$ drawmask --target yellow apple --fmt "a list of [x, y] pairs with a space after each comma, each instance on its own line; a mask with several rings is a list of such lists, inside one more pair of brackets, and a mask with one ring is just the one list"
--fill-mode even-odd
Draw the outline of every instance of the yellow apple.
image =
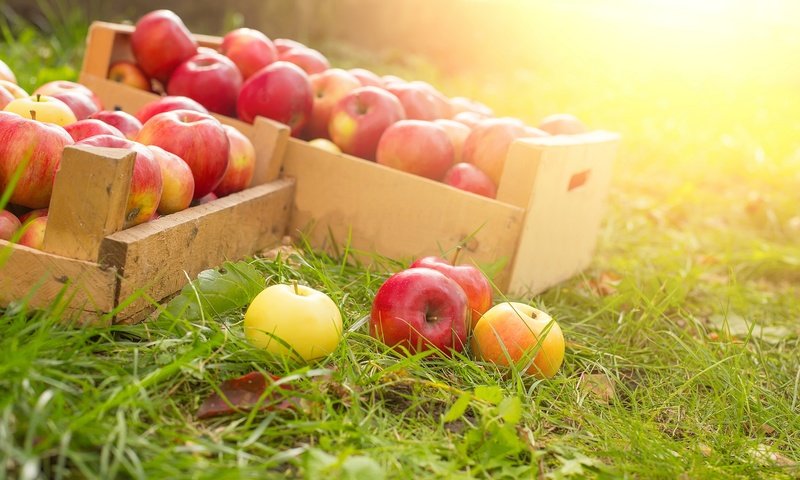
[[309, 141], [309, 144], [316, 147], [329, 152], [334, 153], [342, 153], [340, 148], [336, 144], [329, 140], [324, 138], [316, 138]]
[[77, 121], [77, 118], [70, 108], [63, 102], [55, 98], [49, 96], [37, 94], [29, 97], [16, 99], [10, 102], [5, 106], [4, 111], [16, 113], [23, 117], [43, 122], [51, 123], [62, 126], [68, 125]]
[[326, 356], [335, 350], [342, 337], [342, 318], [338, 306], [325, 294], [307, 286], [299, 285], [277, 284], [267, 288], [257, 295], [245, 313], [244, 322], [244, 332], [247, 339], [255, 346], [277, 355], [298, 356], [305, 360], [310, 360]]

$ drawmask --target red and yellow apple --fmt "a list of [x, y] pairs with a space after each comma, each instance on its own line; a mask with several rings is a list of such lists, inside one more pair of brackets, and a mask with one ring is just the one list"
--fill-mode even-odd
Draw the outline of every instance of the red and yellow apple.
[[384, 84], [380, 76], [369, 70], [361, 68], [354, 68], [347, 71], [356, 78], [362, 86], [371, 86], [383, 88]]
[[227, 33], [223, 38], [221, 46], [221, 53], [231, 59], [238, 68], [244, 80], [248, 78], [262, 68], [278, 60], [278, 53], [272, 41], [260, 31], [248, 28], [238, 28]]
[[107, 77], [109, 80], [135, 88], [147, 91], [151, 91], [152, 88], [150, 79], [137, 64], [128, 60], [118, 60], [110, 65]]
[[514, 118], [493, 118], [484, 120], [473, 128], [464, 145], [463, 156], [464, 161], [474, 165], [487, 174], [495, 185], [499, 184], [509, 147], [514, 140], [531, 135], [530, 131], [522, 121]]
[[237, 99], [242, 83], [242, 76], [237, 66], [227, 57], [218, 53], [199, 53], [179, 65], [173, 72], [169, 79], [167, 87], [167, 93], [172, 96], [183, 96], [191, 98], [205, 107], [208, 111], [229, 116], [235, 116]]
[[489, 176], [473, 164], [461, 162], [452, 166], [445, 174], [442, 182], [453, 187], [490, 198], [496, 198], [497, 188]]
[[309, 121], [304, 129], [303, 134], [305, 138], [329, 138], [328, 127], [332, 110], [338, 101], [348, 93], [361, 85], [358, 79], [344, 70], [336, 68], [327, 70], [310, 76], [309, 79], [313, 94], [313, 106]]
[[318, 51], [307, 47], [296, 47], [283, 52], [279, 54], [279, 60], [293, 63], [302, 69], [309, 75], [323, 72], [330, 68], [330, 64], [326, 57]]
[[47, 216], [40, 216], [32, 219], [22, 224], [20, 228], [21, 234], [17, 242], [19, 245], [23, 245], [32, 248], [41, 250], [43, 243], [47, 222]]
[[0, 212], [0, 240], [11, 240], [14, 234], [21, 226], [21, 221], [12, 213], [3, 209]]
[[276, 38], [273, 43], [279, 55], [286, 52], [291, 49], [298, 48], [309, 48], [304, 44], [295, 40], [283, 38]]
[[77, 93], [86, 96], [95, 104], [96, 108], [95, 112], [103, 109], [103, 104], [99, 97], [87, 87], [79, 83], [65, 80], [55, 80], [44, 84], [39, 87], [33, 92], [32, 96], [39, 94], [41, 95], [54, 96], [61, 93], [68, 92]]
[[190, 206], [194, 195], [194, 180], [191, 169], [180, 157], [155, 145], [148, 145], [160, 167], [163, 187], [161, 197], [157, 209], [157, 214], [166, 215], [186, 209]]
[[405, 119], [405, 114], [402, 106], [397, 97], [387, 91], [377, 87], [359, 87], [346, 94], [334, 107], [331, 113], [329, 127], [329, 134], [332, 141], [345, 153], [357, 156], [369, 160], [374, 160], [380, 138], [388, 127], [401, 120]]
[[433, 122], [417, 120], [400, 120], [387, 128], [382, 135], [378, 144], [376, 154], [377, 163], [403, 171], [435, 180], [441, 180], [447, 171], [454, 164], [454, 147], [448, 135], [444, 129]]
[[9, 93], [15, 98], [26, 98], [30, 96], [24, 89], [11, 81], [7, 80], [0, 79], [0, 89], [5, 90]]
[[137, 118], [130, 114], [121, 110], [104, 110], [89, 116], [89, 119], [96, 119], [108, 124], [118, 129], [128, 140], [135, 140], [135, 139], [142, 127], [142, 123]]
[[387, 85], [386, 89], [397, 97], [403, 106], [407, 119], [432, 120], [443, 118], [450, 118], [450, 107], [448, 99], [427, 83], [415, 81], [406, 83], [395, 83]]
[[221, 181], [214, 191], [217, 196], [222, 197], [243, 190], [249, 186], [253, 178], [256, 162], [256, 152], [253, 144], [245, 135], [235, 128], [228, 125], [223, 125], [230, 144], [228, 166]]
[[448, 119], [438, 119], [433, 122], [443, 128], [448, 135], [454, 148], [454, 163], [458, 163], [463, 161], [463, 150], [465, 142], [471, 131], [471, 129], [463, 123]]
[[166, 84], [173, 71], [181, 64], [196, 54], [198, 46], [191, 34], [182, 21], [174, 12], [167, 10], [157, 10], [146, 14], [138, 20], [130, 39], [132, 51], [137, 62], [146, 75]]
[[289, 62], [277, 61], [260, 70], [249, 78], [243, 85], [238, 98], [237, 109], [239, 119], [252, 124], [256, 116], [261, 116], [275, 120], [290, 126], [292, 136], [298, 136], [309, 120], [313, 106], [313, 95], [308, 76], [301, 68]]
[[110, 135], [122, 138], [126, 136], [118, 129], [100, 120], [94, 119], [84, 119], [66, 126], [65, 129], [73, 139], [76, 143], [77, 142], [90, 137], [100, 135]]
[[91, 98], [77, 91], [72, 91], [66, 90], [64, 91], [53, 94], [52, 97], [65, 103], [74, 114], [78, 121], [88, 118], [92, 114], [96, 113], [100, 110]]
[[206, 108], [196, 101], [188, 97], [182, 96], [165, 96], [154, 100], [142, 106], [135, 114], [136, 118], [143, 124], [149, 120], [153, 116], [164, 112], [178, 110], [191, 110], [203, 113], [209, 113]]

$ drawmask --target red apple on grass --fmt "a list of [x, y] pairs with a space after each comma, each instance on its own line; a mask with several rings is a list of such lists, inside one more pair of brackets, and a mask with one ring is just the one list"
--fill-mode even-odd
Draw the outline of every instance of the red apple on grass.
[[380, 139], [386, 129], [391, 125], [406, 118], [403, 108], [397, 97], [385, 90], [375, 87], [360, 87], [353, 90], [343, 97], [334, 107], [332, 111], [329, 126], [329, 134], [332, 141], [345, 153], [353, 155], [370, 160], [374, 160]]
[[66, 126], [65, 129], [70, 135], [76, 143], [77, 142], [90, 137], [100, 135], [111, 135], [121, 138], [125, 138], [124, 134], [116, 128], [100, 120], [94, 119], [84, 119]]
[[473, 164], [487, 174], [495, 185], [499, 184], [508, 150], [511, 144], [515, 139], [530, 136], [531, 132], [522, 121], [514, 118], [495, 118], [482, 121], [473, 128], [465, 143], [463, 153], [464, 161]]
[[155, 145], [150, 145], [146, 148], [151, 150], [160, 167], [162, 179], [162, 194], [157, 209], [157, 214], [166, 215], [180, 211], [189, 207], [192, 201], [194, 192], [194, 180], [191, 169], [180, 157]]
[[463, 290], [456, 282], [440, 272], [429, 268], [411, 268], [391, 276], [379, 289], [373, 302], [370, 320], [370, 334], [391, 347], [400, 346], [412, 353], [432, 349], [438, 349], [446, 353], [452, 351], [461, 352], [467, 339], [469, 320], [469, 314], [467, 298]]
[[330, 121], [331, 111], [338, 101], [348, 93], [361, 85], [357, 78], [342, 69], [328, 69], [323, 72], [311, 75], [309, 79], [313, 94], [313, 107], [309, 121], [303, 132], [305, 138], [329, 138], [328, 125]]
[[278, 60], [278, 52], [271, 40], [260, 31], [247, 28], [238, 28], [227, 33], [223, 38], [221, 46], [221, 53], [231, 59], [238, 68], [244, 80], [248, 78], [262, 68]]
[[454, 163], [458, 163], [463, 161], [463, 148], [467, 138], [472, 130], [463, 123], [448, 119], [438, 119], [433, 122], [443, 128], [448, 135], [454, 148]]
[[435, 180], [441, 180], [454, 161], [454, 147], [449, 137], [444, 129], [432, 122], [417, 120], [401, 120], [388, 127], [382, 135], [377, 147], [376, 158], [377, 163], [403, 171]]
[[126, 60], [120, 60], [111, 64], [109, 68], [108, 75], [109, 80], [143, 90], [148, 91], [152, 90], [150, 78], [144, 72], [136, 63]]
[[282, 61], [277, 61], [260, 70], [249, 78], [243, 85], [238, 98], [237, 109], [239, 118], [245, 122], [252, 123], [257, 115], [275, 120], [290, 126], [292, 136], [298, 136], [308, 121], [313, 107], [313, 95], [308, 76], [304, 71], [294, 64]]
[[58, 168], [64, 147], [74, 143], [69, 134], [61, 126], [27, 119], [17, 115], [4, 114], [0, 116], [0, 177], [0, 191], [5, 191], [18, 168], [21, 174], [9, 201], [14, 204], [30, 208], [43, 208], [49, 205], [55, 174]]
[[176, 14], [168, 10], [156, 10], [145, 15], [138, 20], [130, 39], [132, 51], [138, 64], [147, 76], [154, 78], [165, 84], [175, 69], [181, 64], [196, 54], [198, 46], [191, 34], [182, 21]]
[[12, 213], [4, 209], [0, 211], [0, 239], [8, 241], [12, 238], [14, 234], [21, 226], [21, 221]]
[[203, 113], [209, 113], [207, 109], [195, 100], [185, 96], [165, 96], [144, 105], [137, 111], [135, 115], [138, 120], [143, 124], [149, 120], [153, 116], [164, 112], [178, 110], [191, 110]]
[[243, 190], [249, 186], [253, 178], [256, 161], [256, 154], [254, 146], [248, 137], [235, 128], [227, 125], [223, 125], [230, 144], [228, 166], [221, 181], [214, 191], [217, 196], [222, 197]]
[[347, 71], [359, 80], [361, 86], [371, 86], [383, 88], [384, 84], [380, 76], [369, 70], [361, 68], [354, 68]]
[[309, 75], [323, 72], [330, 68], [330, 64], [326, 57], [318, 51], [307, 47], [299, 48], [293, 48], [279, 54], [279, 60], [289, 62], [298, 66], [302, 69]]
[[159, 165], [152, 151], [141, 144], [124, 138], [110, 135], [99, 135], [82, 140], [78, 145], [85, 145], [101, 147], [122, 148], [133, 150], [136, 154], [130, 190], [128, 198], [125, 219], [125, 228], [140, 224], [149, 220], [157, 209], [162, 195], [163, 182]]
[[0, 58], [0, 80], [6, 80], [16, 84], [17, 80], [13, 72], [4, 61]]
[[490, 198], [496, 198], [497, 188], [489, 176], [473, 164], [461, 162], [454, 165], [446, 172], [441, 182], [463, 190]]
[[89, 116], [89, 119], [96, 119], [108, 124], [118, 129], [128, 140], [134, 140], [138, 134], [142, 127], [142, 124], [137, 118], [130, 114], [121, 110], [104, 110]]
[[561, 113], [563, 114], [555, 114], [545, 117], [541, 122], [538, 128], [552, 135], [571, 135], [584, 133], [588, 130], [585, 124], [572, 114]]
[[7, 112], [15, 113], [23, 117], [46, 123], [51, 123], [62, 127], [78, 121], [72, 111], [64, 102], [49, 96], [37, 94], [33, 96], [25, 98], [18, 98], [8, 103], [3, 110]]
[[158, 114], [146, 121], [136, 140], [146, 145], [155, 145], [177, 155], [187, 163], [192, 171], [195, 182], [194, 199], [200, 198], [213, 191], [221, 181], [228, 165], [229, 141], [221, 123], [211, 115], [189, 110], [175, 110]]
[[235, 116], [237, 99], [242, 83], [242, 76], [237, 66], [227, 57], [218, 53], [200, 53], [185, 61], [175, 69], [169, 79], [167, 87], [167, 93], [172, 96], [185, 96], [193, 99], [205, 107], [208, 111], [229, 116]]
[[41, 250], [43, 243], [47, 221], [47, 216], [40, 216], [42, 217], [37, 217], [22, 224], [21, 229], [22, 234], [19, 238], [17, 243], [28, 247]]

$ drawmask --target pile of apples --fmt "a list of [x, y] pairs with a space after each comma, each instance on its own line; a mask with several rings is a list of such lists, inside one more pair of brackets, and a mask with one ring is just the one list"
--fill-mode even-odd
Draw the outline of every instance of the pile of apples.
[[405, 80], [391, 75], [381, 76], [362, 68], [346, 70], [332, 67], [323, 54], [296, 41], [278, 38], [273, 41], [260, 31], [244, 28], [231, 31], [224, 36], [219, 50], [199, 46], [179, 17], [169, 10], [157, 10], [144, 15], [136, 24], [130, 42], [136, 62], [120, 61], [110, 67], [109, 78], [137, 87], [192, 98], [210, 111], [252, 123], [256, 116], [263, 116], [289, 125], [293, 136], [309, 140], [316, 145], [335, 152], [343, 152], [494, 199], [508, 148], [518, 138], [584, 133], [587, 129], [575, 116], [560, 113], [546, 117], [536, 129], [515, 118], [495, 117], [490, 107], [464, 97], [449, 98], [426, 82]]
[[0, 239], [9, 240], [34, 248], [42, 246], [53, 185], [64, 147], [74, 145], [131, 149], [136, 154], [124, 226], [129, 227], [185, 209], [194, 203], [202, 203], [246, 188], [252, 180], [256, 158], [255, 150], [250, 140], [237, 130], [222, 124], [197, 102], [185, 97], [164, 97], [144, 106], [135, 116], [121, 111], [104, 110], [101, 100], [88, 87], [69, 81], [53, 81], [40, 86], [30, 95], [17, 85], [12, 71], [0, 59], [0, 160], [0, 192], [13, 185], [9, 209], [0, 211]]

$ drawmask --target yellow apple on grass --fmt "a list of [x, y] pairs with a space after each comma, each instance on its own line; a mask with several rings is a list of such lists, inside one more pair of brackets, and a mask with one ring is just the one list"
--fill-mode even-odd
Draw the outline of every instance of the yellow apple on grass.
[[43, 122], [56, 124], [62, 127], [76, 122], [77, 118], [68, 105], [53, 97], [37, 94], [32, 96], [13, 100], [5, 106], [4, 111], [16, 113], [23, 117]]
[[256, 296], [245, 313], [244, 324], [245, 337], [254, 345], [276, 355], [299, 357], [306, 361], [323, 357], [333, 352], [341, 340], [343, 327], [341, 314], [336, 304], [325, 294], [310, 287], [301, 285], [278, 284], [268, 287]]

